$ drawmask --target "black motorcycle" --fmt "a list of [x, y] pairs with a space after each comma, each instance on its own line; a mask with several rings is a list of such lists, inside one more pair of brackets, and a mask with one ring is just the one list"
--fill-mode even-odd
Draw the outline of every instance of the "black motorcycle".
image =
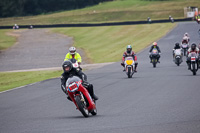
[[152, 63], [154, 68], [155, 68], [157, 63], [158, 63], [158, 58], [159, 54], [157, 49], [155, 48], [154, 48], [151, 53], [150, 56], [151, 60], [151, 64]]

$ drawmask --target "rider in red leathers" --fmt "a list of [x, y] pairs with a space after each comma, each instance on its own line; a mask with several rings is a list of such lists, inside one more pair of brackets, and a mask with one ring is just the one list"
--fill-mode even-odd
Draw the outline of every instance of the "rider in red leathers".
[[125, 72], [125, 66], [124, 62], [126, 57], [133, 57], [133, 59], [135, 62], [135, 72], [137, 72], [136, 67], [137, 69], [138, 62], [137, 61], [137, 57], [135, 53], [134, 54], [134, 50], [133, 52], [132, 49], [131, 45], [128, 45], [125, 52], [124, 53], [122, 59], [122, 63], [121, 64], [124, 68], [123, 72], [124, 70]]

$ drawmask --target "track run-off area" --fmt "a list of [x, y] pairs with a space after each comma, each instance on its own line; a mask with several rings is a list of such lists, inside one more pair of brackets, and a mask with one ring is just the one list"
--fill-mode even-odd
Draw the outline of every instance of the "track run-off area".
[[0, 94], [0, 132], [3, 133], [73, 133], [139, 133], [200, 133], [200, 127], [200, 71], [197, 71], [197, 75], [193, 76], [191, 71], [188, 71], [184, 56], [181, 66], [177, 66], [173, 61], [172, 54], [172, 50], [176, 42], [180, 43], [185, 32], [189, 33], [191, 41], [192, 42], [200, 43], [200, 39], [198, 35], [198, 31], [200, 27], [196, 22], [184, 22], [178, 24], [173, 30], [157, 42], [162, 52], [160, 60], [161, 62], [155, 69], [150, 62], [148, 53], [149, 49], [148, 48], [137, 54], [138, 58], [138, 72], [134, 74], [130, 80], [122, 70], [123, 70], [119, 62], [107, 65], [97, 69], [89, 70], [85, 72], [88, 76], [88, 81], [94, 85], [95, 94], [100, 98], [97, 102], [97, 116], [91, 116], [88, 118], [84, 118], [80, 112], [76, 110], [75, 105], [66, 98], [60, 87], [60, 78], [50, 79]]

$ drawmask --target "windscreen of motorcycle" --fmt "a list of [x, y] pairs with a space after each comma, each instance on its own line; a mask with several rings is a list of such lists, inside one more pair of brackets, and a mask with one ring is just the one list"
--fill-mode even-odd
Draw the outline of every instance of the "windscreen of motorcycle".
[[81, 83], [81, 79], [80, 78], [76, 76], [73, 76], [69, 78], [68, 79], [66, 83], [66, 85], [67, 89], [71, 92], [75, 92], [74, 91], [78, 90], [78, 88]]
[[152, 51], [152, 54], [158, 54], [158, 51], [155, 47]]

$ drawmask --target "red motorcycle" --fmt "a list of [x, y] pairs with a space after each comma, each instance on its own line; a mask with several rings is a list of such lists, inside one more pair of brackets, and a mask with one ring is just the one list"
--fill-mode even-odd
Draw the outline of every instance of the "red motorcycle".
[[75, 76], [73, 76], [69, 78], [68, 79], [66, 83], [66, 88], [69, 95], [69, 96], [76, 106], [78, 110], [82, 113], [84, 117], [88, 117], [90, 112], [92, 115], [96, 115], [97, 113], [96, 105], [94, 100], [91, 97], [87, 89], [82, 85], [82, 81], [79, 77]]

